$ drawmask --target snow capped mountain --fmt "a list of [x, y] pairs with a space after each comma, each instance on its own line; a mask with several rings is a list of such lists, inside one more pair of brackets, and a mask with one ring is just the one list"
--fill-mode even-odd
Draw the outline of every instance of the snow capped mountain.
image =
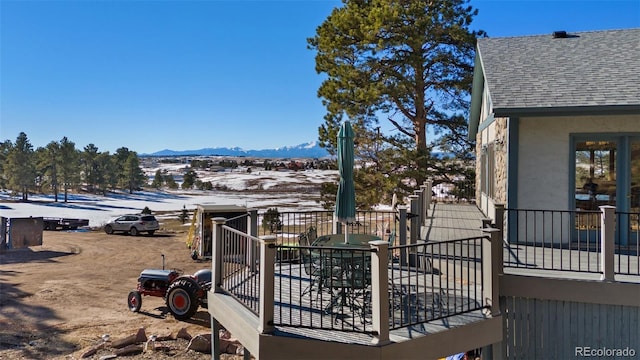
[[229, 148], [224, 147], [212, 148], [206, 148], [195, 150], [183, 150], [179, 151], [167, 149], [149, 154], [141, 154], [141, 156], [231, 156], [242, 156], [268, 158], [321, 158], [329, 156], [328, 152], [324, 148], [320, 147], [318, 142], [314, 141], [313, 142], [305, 143], [294, 146], [287, 146], [274, 149], [250, 150], [245, 150], [239, 147]]

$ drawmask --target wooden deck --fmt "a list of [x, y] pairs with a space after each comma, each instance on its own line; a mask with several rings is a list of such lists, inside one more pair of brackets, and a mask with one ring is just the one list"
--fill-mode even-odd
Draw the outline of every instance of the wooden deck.
[[[543, 277], [568, 278], [587, 280], [599, 280], [601, 276], [601, 253], [593, 250], [581, 250], [565, 248], [557, 248], [510, 244], [505, 244], [503, 259], [505, 273], [512, 274]], [[616, 281], [640, 283], [640, 260], [638, 256], [628, 252], [614, 254], [614, 272]]]
[[[594, 250], [571, 248], [558, 248], [535, 246], [520, 244], [505, 244], [503, 259], [505, 273], [546, 277], [571, 278], [589, 280], [600, 280], [600, 253]], [[429, 217], [421, 232], [421, 238], [430, 241], [442, 241], [480, 236], [484, 235], [481, 228], [484, 216], [475, 205], [465, 204], [451, 204], [437, 203], [432, 206]], [[640, 283], [640, 260], [635, 249], [628, 249], [615, 255], [615, 277], [617, 281], [632, 282]]]
[[[390, 303], [389, 323], [391, 346], [394, 350], [416, 350], [420, 353], [448, 348], [458, 351], [461, 341], [470, 349], [469, 341], [476, 341], [475, 348], [500, 341], [502, 320], [488, 315], [488, 311], [477, 306], [482, 300], [482, 243], [486, 239], [474, 239], [487, 236], [481, 229], [485, 217], [475, 205], [435, 203], [430, 207], [426, 223], [421, 226], [418, 248], [427, 249], [421, 256], [431, 261], [430, 267], [416, 266], [402, 266], [392, 260], [388, 267]], [[210, 300], [210, 309], [229, 324], [237, 324], [232, 333], [243, 334], [249, 349], [258, 349], [266, 344], [266, 338], [276, 344], [264, 351], [271, 350], [272, 358], [300, 358], [300, 354], [315, 354], [314, 358], [326, 358], [338, 351], [344, 352], [343, 358], [374, 358], [386, 350], [374, 351], [387, 347], [371, 346], [375, 341], [372, 324], [370, 287], [357, 300], [359, 305], [353, 308], [349, 303], [335, 307], [328, 306], [335, 297], [328, 288], [306, 291], [311, 282], [302, 264], [291, 262], [280, 261], [275, 267], [274, 312], [273, 317], [275, 330], [266, 337], [250, 336], [247, 329], [257, 329], [258, 320], [254, 313], [247, 314], [248, 322], [229, 314], [239, 312], [234, 306], [243, 307], [235, 300], [244, 297], [255, 301], [259, 292], [248, 287], [246, 294], [233, 298], [224, 294], [216, 294], [215, 302]], [[545, 248], [519, 244], [510, 245], [504, 244], [504, 273], [534, 277], [567, 278], [582, 280], [599, 280], [599, 252], [592, 250]], [[640, 282], [640, 274], [633, 273], [638, 269], [638, 256], [616, 255], [616, 272], [627, 271], [632, 275], [616, 274], [615, 281]], [[416, 247], [394, 245], [395, 255], [411, 247], [416, 252]], [[259, 274], [244, 273], [242, 278], [248, 281]], [[431, 357], [441, 357], [455, 352], [454, 350]], [[415, 256], [416, 263], [410, 265], [421, 263], [420, 257]], [[473, 336], [466, 332], [474, 330]], [[453, 240], [466, 239], [460, 242]]]
[[[477, 274], [471, 279], [462, 279], [438, 270], [413, 277], [415, 270], [402, 269], [395, 263], [388, 269], [390, 293], [390, 337], [396, 342], [408, 340], [457, 327], [488, 318], [478, 302], [482, 299], [481, 275]], [[306, 292], [311, 283], [302, 265], [282, 263], [276, 266], [274, 322], [277, 326], [274, 335], [296, 337], [353, 344], [370, 345], [373, 339], [371, 322], [371, 298], [370, 287], [356, 300], [361, 308], [354, 308], [348, 305], [339, 305], [331, 309], [329, 305], [336, 295], [326, 288], [316, 289]]]
[[479, 209], [473, 204], [460, 204], [434, 203], [429, 211], [427, 220], [421, 231], [420, 239], [431, 241], [442, 241], [482, 236], [484, 235], [482, 231], [482, 221], [485, 217]]

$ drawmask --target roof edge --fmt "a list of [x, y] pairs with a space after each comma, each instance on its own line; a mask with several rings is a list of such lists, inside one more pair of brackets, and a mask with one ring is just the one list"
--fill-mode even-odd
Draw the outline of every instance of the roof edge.
[[481, 62], [479, 49], [476, 45], [476, 51], [474, 63], [474, 70], [472, 86], [469, 120], [468, 131], [468, 140], [474, 141], [477, 133], [480, 121], [482, 98], [484, 87], [484, 73]]
[[534, 116], [552, 116], [557, 115], [562, 116], [581, 115], [597, 115], [608, 114], [615, 115], [636, 114], [640, 114], [640, 105], [604, 105], [600, 106], [587, 106], [565, 107], [512, 108], [493, 108], [494, 117], [511, 117]]

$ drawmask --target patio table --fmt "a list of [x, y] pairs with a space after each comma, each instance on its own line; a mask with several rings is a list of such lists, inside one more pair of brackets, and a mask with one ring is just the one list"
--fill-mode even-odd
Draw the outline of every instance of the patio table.
[[368, 242], [372, 241], [381, 240], [378, 236], [366, 234], [348, 234], [348, 240], [345, 244], [345, 234], [332, 234], [330, 235], [324, 235], [317, 238], [311, 245], [314, 246], [337, 247], [343, 247], [354, 248], [359, 247], [364, 248], [368, 248]]
[[347, 251], [351, 249], [369, 249], [368, 241], [380, 240], [379, 236], [364, 234], [349, 234], [347, 244], [344, 234], [333, 234], [318, 237], [311, 246], [344, 248], [344, 251], [331, 249], [321, 251], [324, 265], [331, 270], [324, 272], [326, 278], [322, 280], [323, 285], [332, 291], [332, 298], [330, 302], [325, 308], [325, 313], [332, 313], [338, 307], [348, 306], [351, 310], [359, 313], [364, 319], [365, 304], [363, 298], [367, 288], [370, 284], [370, 257], [364, 251]]

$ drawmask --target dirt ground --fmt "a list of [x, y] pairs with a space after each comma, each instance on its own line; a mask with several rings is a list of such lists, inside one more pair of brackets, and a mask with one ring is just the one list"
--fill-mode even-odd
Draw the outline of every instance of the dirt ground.
[[[136, 285], [138, 276], [143, 269], [158, 269], [162, 267], [161, 254], [165, 255], [165, 267], [191, 274], [200, 269], [210, 267], [212, 263], [192, 260], [185, 244], [186, 232], [159, 231], [153, 236], [108, 235], [100, 230], [86, 232], [44, 231], [42, 246], [0, 253], [0, 359], [79, 359], [85, 349], [102, 341], [103, 335], [108, 334], [111, 339], [119, 339], [135, 333], [140, 327], [144, 327], [147, 336], [176, 333], [183, 327], [192, 335], [210, 333], [209, 314], [202, 307], [189, 322], [175, 320], [167, 311], [162, 298], [143, 297], [141, 312], [135, 314], [127, 309], [127, 295]], [[212, 355], [186, 351], [187, 340], [167, 342], [170, 349], [165, 352], [146, 353], [125, 357], [132, 359], [210, 359]], [[114, 352], [105, 348], [89, 359], [96, 359]], [[229, 355], [225, 359], [241, 359], [241, 356]]]

